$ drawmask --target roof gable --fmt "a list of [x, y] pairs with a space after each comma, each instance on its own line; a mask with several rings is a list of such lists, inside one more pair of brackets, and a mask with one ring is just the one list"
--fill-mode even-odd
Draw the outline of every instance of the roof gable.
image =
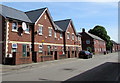
[[5, 6], [0, 4], [0, 9], [1, 7], [0, 13], [3, 17], [8, 18], [10, 18], [23, 21], [28, 22], [32, 23], [31, 22], [30, 19], [28, 17], [23, 11], [17, 10], [13, 8]]
[[32, 22], [33, 23], [35, 23], [38, 19], [43, 13], [46, 9], [47, 8], [42, 8], [40, 9], [34, 10], [25, 12], [26, 14]]
[[54, 21], [54, 23], [58, 26], [64, 31], [66, 31], [70, 22], [70, 19], [68, 19], [64, 20]]
[[58, 28], [60, 27], [54, 24], [56, 23], [54, 23], [49, 11], [47, 7], [45, 8], [39, 9], [26, 12], [24, 12], [28, 15], [29, 19], [33, 22], [31, 23], [36, 23], [46, 11], [48, 16], [49, 17], [51, 22], [55, 29], [55, 30], [62, 31], [60, 32], [64, 31], [60, 28]]
[[63, 20], [55, 21], [53, 22], [58, 26], [59, 26], [65, 33], [68, 28], [69, 24], [72, 24], [73, 29], [75, 32], [76, 35], [76, 31], [74, 27], [73, 23], [71, 19], [67, 19]]
[[77, 35], [76, 30], [74, 27], [72, 20], [71, 20], [69, 24], [71, 24], [71, 28], [72, 27], [75, 34], [76, 35]]

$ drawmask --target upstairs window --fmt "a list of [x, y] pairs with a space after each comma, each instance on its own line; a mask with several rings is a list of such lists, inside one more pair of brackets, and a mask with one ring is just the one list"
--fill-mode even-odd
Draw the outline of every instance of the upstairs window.
[[74, 34], [72, 34], [72, 40], [74, 40]]
[[49, 28], [49, 36], [52, 36], [52, 30], [53, 29]]
[[54, 37], [57, 38], [56, 32], [54, 32]]
[[86, 44], [90, 44], [90, 40], [86, 40]]
[[60, 34], [60, 38], [64, 37], [63, 36], [61, 32]]
[[67, 39], [70, 39], [70, 33], [67, 33]]
[[96, 44], [96, 41], [94, 41], [94, 44]]
[[17, 22], [13, 22], [12, 25], [12, 31], [17, 31], [18, 29], [18, 23]]
[[43, 32], [43, 26], [39, 26], [38, 33], [40, 35], [41, 35], [43, 34], [42, 30]]
[[78, 41], [82, 40], [81, 39], [78, 35]]
[[28, 24], [27, 25], [27, 30], [26, 28], [25, 33], [30, 33], [30, 28]]
[[47, 16], [45, 14], [44, 18], [47, 19]]

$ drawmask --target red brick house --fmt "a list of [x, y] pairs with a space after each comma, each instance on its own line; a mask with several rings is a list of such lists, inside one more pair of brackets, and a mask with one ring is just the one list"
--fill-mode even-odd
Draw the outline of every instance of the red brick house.
[[86, 33], [84, 28], [82, 33], [78, 33], [81, 34], [82, 38], [81, 36], [82, 42], [82, 48], [83, 50], [87, 50], [96, 54], [100, 53], [104, 53], [102, 52], [106, 51], [106, 44], [104, 40], [97, 36], [87, 32]]
[[112, 52], [116, 52], [120, 50], [120, 45], [114, 41], [112, 40], [111, 39], [112, 45]]
[[2, 6], [2, 11], [0, 11], [0, 16], [4, 19], [0, 19], [1, 26], [0, 30], [2, 31], [2, 36], [0, 40], [1, 41], [0, 45], [5, 48], [0, 49], [2, 50], [2, 51], [3, 61], [1, 62], [8, 64], [21, 64], [28, 63], [45, 61], [52, 60], [57, 60], [57, 59], [77, 57], [78, 56], [78, 52], [82, 49], [81, 46], [81, 35], [77, 34], [74, 27], [72, 20], [70, 19], [60, 21], [56, 21], [54, 22], [49, 12], [48, 8], [37, 9], [35, 10], [24, 12], [11, 8], [6, 6], [0, 5], [1, 8]]
[[34, 37], [32, 37], [33, 39], [31, 40], [35, 40], [33, 42], [33, 53], [34, 51], [33, 57], [33, 61], [37, 62], [49, 60], [59, 59], [59, 55], [63, 55], [63, 39], [62, 34], [63, 36], [63, 30], [58, 27], [58, 26], [54, 24], [53, 20], [49, 12], [48, 8], [41, 8], [43, 9], [39, 9], [26, 12], [26, 13], [34, 25], [33, 33], [36, 33], [31, 35]]
[[64, 45], [64, 50], [66, 54], [66, 57], [70, 58], [73, 57], [77, 57], [78, 55], [78, 53], [81, 49], [82, 51], [81, 44], [81, 35], [77, 34], [75, 28], [71, 19], [67, 19], [63, 20], [55, 21], [55, 24], [59, 26], [63, 31]]
[[118, 43], [117, 46], [118, 47], [118, 51], [120, 51], [120, 43]]
[[[0, 11], [0, 14], [3, 19], [2, 19], [0, 23], [2, 23], [3, 26], [1, 27], [2, 29], [2, 40], [1, 38], [2, 42], [3, 40], [2, 45], [3, 46], [2, 51], [3, 63], [10, 64], [16, 64], [31, 63], [32, 61], [32, 56], [30, 48], [31, 42], [31, 22], [28, 17], [24, 12], [5, 6], [1, 5], [0, 6], [2, 9], [2, 11]], [[26, 29], [23, 30], [22, 24], [25, 23], [27, 24]]]

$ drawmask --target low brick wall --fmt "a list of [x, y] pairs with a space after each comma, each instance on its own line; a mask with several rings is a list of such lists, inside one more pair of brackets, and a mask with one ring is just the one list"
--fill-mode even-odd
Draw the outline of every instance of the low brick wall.
[[42, 62], [45, 61], [49, 61], [54, 60], [53, 56], [51, 55], [47, 55], [45, 56], [41, 56], [41, 60]]
[[16, 53], [15, 60], [15, 65], [24, 64], [32, 63], [32, 53], [30, 51], [29, 56], [24, 56], [26, 57], [23, 56], [19, 56], [22, 54], [20, 53]]
[[64, 55], [59, 55], [59, 59], [65, 59], [66, 58], [66, 54], [62, 54]]
[[13, 53], [12, 54], [13, 57], [9, 57], [9, 56], [5, 58], [5, 64], [8, 65], [14, 65], [25, 64], [32, 63], [32, 53], [30, 51], [28, 56], [28, 53], [27, 56], [23, 57], [25, 56], [22, 56], [22, 53], [16, 52], [15, 52]]
[[37, 52], [35, 56], [36, 56], [36, 62], [40, 62], [47, 61], [54, 60], [54, 56], [52, 55], [44, 55], [38, 52]]

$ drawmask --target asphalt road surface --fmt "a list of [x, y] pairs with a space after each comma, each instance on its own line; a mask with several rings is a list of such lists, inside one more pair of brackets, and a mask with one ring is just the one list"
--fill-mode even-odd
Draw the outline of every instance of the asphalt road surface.
[[[46, 65], [46, 63], [44, 66], [38, 65], [30, 68], [18, 70], [11, 73], [7, 73], [2, 75], [2, 80], [5, 81], [65, 81], [63, 82], [70, 81], [118, 81], [120, 76], [120, 64], [118, 58], [118, 53], [111, 53], [113, 54], [101, 55], [97, 55], [90, 59], [81, 59], [75, 58], [69, 59], [66, 61], [65, 59], [58, 62], [59, 61], [55, 61], [55, 62], [51, 64], [51, 63]], [[43, 63], [44, 65], [44, 62]]]

